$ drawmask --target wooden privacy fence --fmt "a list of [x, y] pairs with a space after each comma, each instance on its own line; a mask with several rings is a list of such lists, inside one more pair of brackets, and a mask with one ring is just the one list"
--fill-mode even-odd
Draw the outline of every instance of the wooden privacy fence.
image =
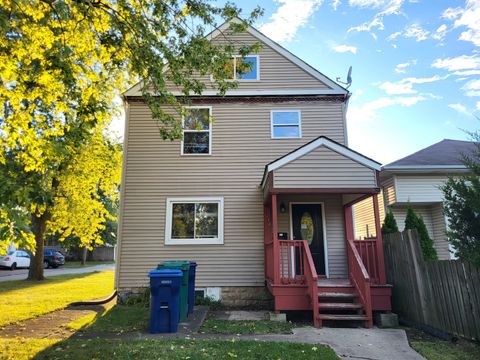
[[416, 231], [408, 231], [386, 235], [383, 240], [387, 282], [393, 285], [392, 302], [393, 310], [402, 318], [416, 324], [430, 327], [462, 337], [474, 340], [480, 340], [480, 269], [471, 264], [462, 262], [458, 260], [451, 261], [447, 260], [424, 262]]

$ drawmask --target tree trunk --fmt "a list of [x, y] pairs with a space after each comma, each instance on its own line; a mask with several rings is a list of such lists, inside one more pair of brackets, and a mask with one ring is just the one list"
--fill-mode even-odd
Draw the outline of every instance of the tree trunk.
[[86, 263], [87, 257], [87, 250], [88, 252], [87, 246], [85, 246], [82, 249], [82, 253], [81, 264], [83, 267]]
[[32, 228], [35, 239], [36, 246], [35, 250], [34, 255], [31, 259], [28, 277], [28, 280], [44, 280], [44, 245], [46, 229], [46, 224], [49, 218], [49, 214], [46, 212], [39, 217], [35, 215], [32, 215]]

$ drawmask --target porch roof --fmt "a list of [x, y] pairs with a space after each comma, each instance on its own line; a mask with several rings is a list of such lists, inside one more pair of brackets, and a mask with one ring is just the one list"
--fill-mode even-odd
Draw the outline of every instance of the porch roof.
[[336, 188], [355, 189], [370, 189], [378, 187], [378, 174], [381, 164], [347, 147], [324, 136], [320, 136], [312, 141], [277, 159], [266, 165], [261, 184], [263, 190], [269, 187], [280, 188], [313, 188], [317, 189], [321, 188], [330, 189]]

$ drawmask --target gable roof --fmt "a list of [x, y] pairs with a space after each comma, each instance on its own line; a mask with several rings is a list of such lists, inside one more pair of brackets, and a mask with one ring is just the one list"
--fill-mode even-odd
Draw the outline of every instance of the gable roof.
[[381, 167], [380, 163], [361, 154], [325, 136], [321, 136], [269, 163], [265, 167], [264, 173], [261, 184], [262, 189], [265, 185], [268, 174], [269, 173], [278, 169], [306, 155], [319, 147], [323, 146], [360, 164], [377, 171], [380, 171]]
[[461, 169], [465, 167], [462, 161], [462, 156], [472, 154], [477, 148], [476, 142], [445, 139], [428, 147], [418, 151], [408, 156], [383, 166], [383, 170], [390, 170], [439, 169]]
[[[283, 95], [287, 93], [294, 93], [300, 95], [348, 95], [349, 91], [286, 49], [266, 36], [256, 29], [249, 25], [245, 31], [267, 45], [306, 72], [329, 87], [331, 89], [323, 89], [313, 90], [311, 89], [290, 91], [262, 91], [257, 95]], [[223, 24], [215, 30], [208, 34], [207, 38], [211, 41], [229, 29], [231, 23], [239, 23], [244, 21], [238, 18], [233, 18]], [[143, 82], [141, 81], [124, 92], [122, 96], [140, 96]], [[239, 96], [252, 95], [252, 91], [231, 90], [226, 92], [225, 96]], [[217, 95], [217, 90], [205, 90], [201, 95]], [[177, 95], [176, 91], [172, 91], [173, 95]], [[195, 93], [190, 96], [197, 96]], [[182, 95], [179, 91], [178, 95]], [[165, 70], [167, 70], [168, 64]]]

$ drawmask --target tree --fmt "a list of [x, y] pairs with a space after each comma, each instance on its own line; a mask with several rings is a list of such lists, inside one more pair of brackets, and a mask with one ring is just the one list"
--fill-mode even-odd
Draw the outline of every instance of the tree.
[[399, 232], [399, 231], [395, 218], [391, 209], [389, 209], [385, 217], [383, 225], [381, 230], [383, 234], [389, 234]]
[[469, 261], [480, 267], [480, 145], [479, 147], [480, 135], [478, 131], [470, 134], [470, 135], [475, 144], [475, 150], [470, 154], [464, 154], [462, 158], [465, 165], [470, 173], [459, 176], [449, 176], [445, 184], [442, 188], [444, 199], [444, 212], [448, 220], [448, 227], [447, 236], [449, 243], [453, 246], [455, 253], [461, 260]]
[[[233, 53], [244, 55], [258, 50], [259, 45], [245, 46], [229, 43], [222, 45], [212, 44], [205, 35], [216, 27], [216, 20], [229, 19], [239, 15], [240, 9], [228, 3], [222, 7], [213, 6], [206, 0], [174, 0], [146, 2], [142, 0], [94, 0], [90, 1], [60, 0], [0, 0], [0, 188], [1, 226], [4, 241], [17, 231], [23, 237], [15, 238], [34, 250], [29, 278], [43, 279], [43, 246], [46, 233], [61, 234], [61, 238], [76, 236], [86, 245], [99, 240], [99, 232], [103, 229], [108, 212], [98, 198], [98, 189], [113, 197], [118, 183], [120, 156], [115, 144], [104, 135], [114, 110], [113, 99], [130, 84], [142, 78], [144, 84], [142, 91], [163, 139], [178, 139], [181, 135], [181, 120], [163, 110], [166, 104], [181, 112], [189, 94], [200, 94], [206, 85], [197, 76], [213, 75], [213, 85], [221, 94], [237, 84], [229, 80], [228, 64]], [[231, 25], [231, 31], [241, 31], [262, 12], [255, 8], [247, 22], [236, 22]], [[171, 83], [181, 90], [185, 97], [175, 97], [166, 88]]]
[[405, 230], [411, 229], [415, 229], [419, 237], [420, 246], [423, 254], [424, 259], [428, 261], [438, 259], [436, 250], [435, 250], [433, 241], [430, 237], [427, 229], [422, 217], [417, 215], [411, 206], [407, 206], [407, 213], [405, 221]]

